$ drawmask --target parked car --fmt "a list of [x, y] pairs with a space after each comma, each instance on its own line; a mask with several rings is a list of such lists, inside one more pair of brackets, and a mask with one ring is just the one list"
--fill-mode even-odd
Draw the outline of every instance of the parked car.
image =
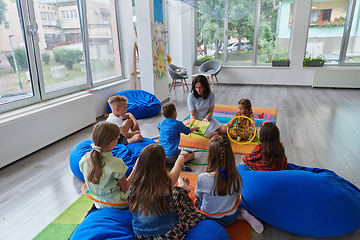
[[318, 56], [321, 57], [325, 59], [326, 60], [327, 60], [326, 64], [338, 64], [339, 62], [339, 55], [333, 54], [322, 54]]
[[[251, 45], [247, 42], [241, 42], [241, 46], [240, 50], [243, 51], [247, 51], [252, 49]], [[234, 44], [230, 44], [228, 47], [228, 52], [236, 52], [238, 49], [238, 43], [232, 43]]]

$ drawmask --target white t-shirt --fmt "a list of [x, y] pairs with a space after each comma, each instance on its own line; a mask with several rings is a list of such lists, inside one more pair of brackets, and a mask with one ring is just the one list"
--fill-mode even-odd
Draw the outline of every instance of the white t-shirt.
[[[200, 174], [197, 180], [197, 183], [195, 191], [196, 196], [202, 199], [201, 209], [199, 210], [209, 213], [220, 213], [225, 212], [231, 210], [235, 206], [236, 202], [237, 196], [241, 194], [241, 190], [238, 194], [222, 196], [216, 195], [217, 196], [212, 195], [212, 191], [211, 191], [213, 184], [215, 180], [214, 176], [206, 172]], [[236, 209], [229, 213], [222, 215], [216, 216], [212, 216], [212, 218], [221, 218], [225, 216], [235, 214]]]
[[124, 117], [120, 116], [119, 117], [115, 116], [112, 112], [106, 120], [108, 122], [114, 123], [115, 124], [119, 127], [123, 127], [123, 118]]

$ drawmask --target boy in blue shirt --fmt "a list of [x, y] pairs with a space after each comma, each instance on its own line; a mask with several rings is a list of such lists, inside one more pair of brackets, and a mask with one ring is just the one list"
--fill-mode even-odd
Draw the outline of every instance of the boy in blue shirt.
[[[178, 147], [180, 140], [180, 133], [188, 134], [194, 131], [198, 131], [199, 127], [188, 128], [180, 121], [176, 120], [177, 116], [175, 105], [172, 103], [167, 103], [162, 106], [162, 111], [165, 119], [159, 122], [158, 126], [159, 134], [159, 144], [164, 148], [166, 156], [166, 164], [174, 164], [181, 152]], [[185, 162], [189, 161], [193, 159], [195, 155], [191, 150], [186, 150], [187, 152], [186, 154], [182, 153], [185, 158]], [[192, 171], [188, 165], [184, 165], [183, 170], [186, 171]]]

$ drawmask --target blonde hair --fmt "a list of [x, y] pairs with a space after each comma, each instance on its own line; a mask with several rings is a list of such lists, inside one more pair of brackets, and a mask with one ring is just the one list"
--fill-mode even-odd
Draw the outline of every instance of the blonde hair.
[[[95, 146], [102, 148], [110, 145], [112, 141], [116, 140], [119, 136], [120, 132], [120, 128], [116, 124], [104, 121], [103, 121], [96, 124], [93, 129], [92, 136], [93, 141]], [[101, 153], [93, 149], [90, 153], [90, 168], [88, 171], [88, 175], [87, 180], [95, 184], [99, 184], [100, 178], [102, 174], [102, 170], [104, 163], [102, 158]]]
[[108, 99], [108, 103], [113, 111], [114, 106], [115, 107], [116, 107], [120, 106], [118, 105], [124, 102], [127, 103], [128, 101], [128, 99], [126, 97], [122, 96], [113, 96]]

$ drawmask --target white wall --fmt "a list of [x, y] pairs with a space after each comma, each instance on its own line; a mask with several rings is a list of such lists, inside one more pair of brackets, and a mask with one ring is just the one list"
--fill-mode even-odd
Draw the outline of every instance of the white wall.
[[104, 113], [108, 113], [107, 105], [107, 101], [110, 97], [119, 92], [125, 90], [132, 89], [133, 84], [134, 83], [129, 80], [124, 80], [120, 83], [114, 84], [110, 87], [103, 88], [99, 88], [95, 90], [94, 90], [90, 93], [93, 95], [95, 112], [95, 116], [98, 117], [102, 116]]
[[[191, 76], [193, 73], [193, 65], [195, 58], [194, 51], [196, 50], [195, 45], [196, 44], [194, 18], [195, 10], [191, 8], [186, 4], [180, 1], [169, 0], [167, 4], [168, 32], [168, 42], [169, 54], [172, 58], [172, 63], [178, 66], [186, 68], [188, 73], [189, 78], [186, 81], [190, 84], [192, 80]], [[169, 79], [169, 83], [171, 83], [171, 79]]]

